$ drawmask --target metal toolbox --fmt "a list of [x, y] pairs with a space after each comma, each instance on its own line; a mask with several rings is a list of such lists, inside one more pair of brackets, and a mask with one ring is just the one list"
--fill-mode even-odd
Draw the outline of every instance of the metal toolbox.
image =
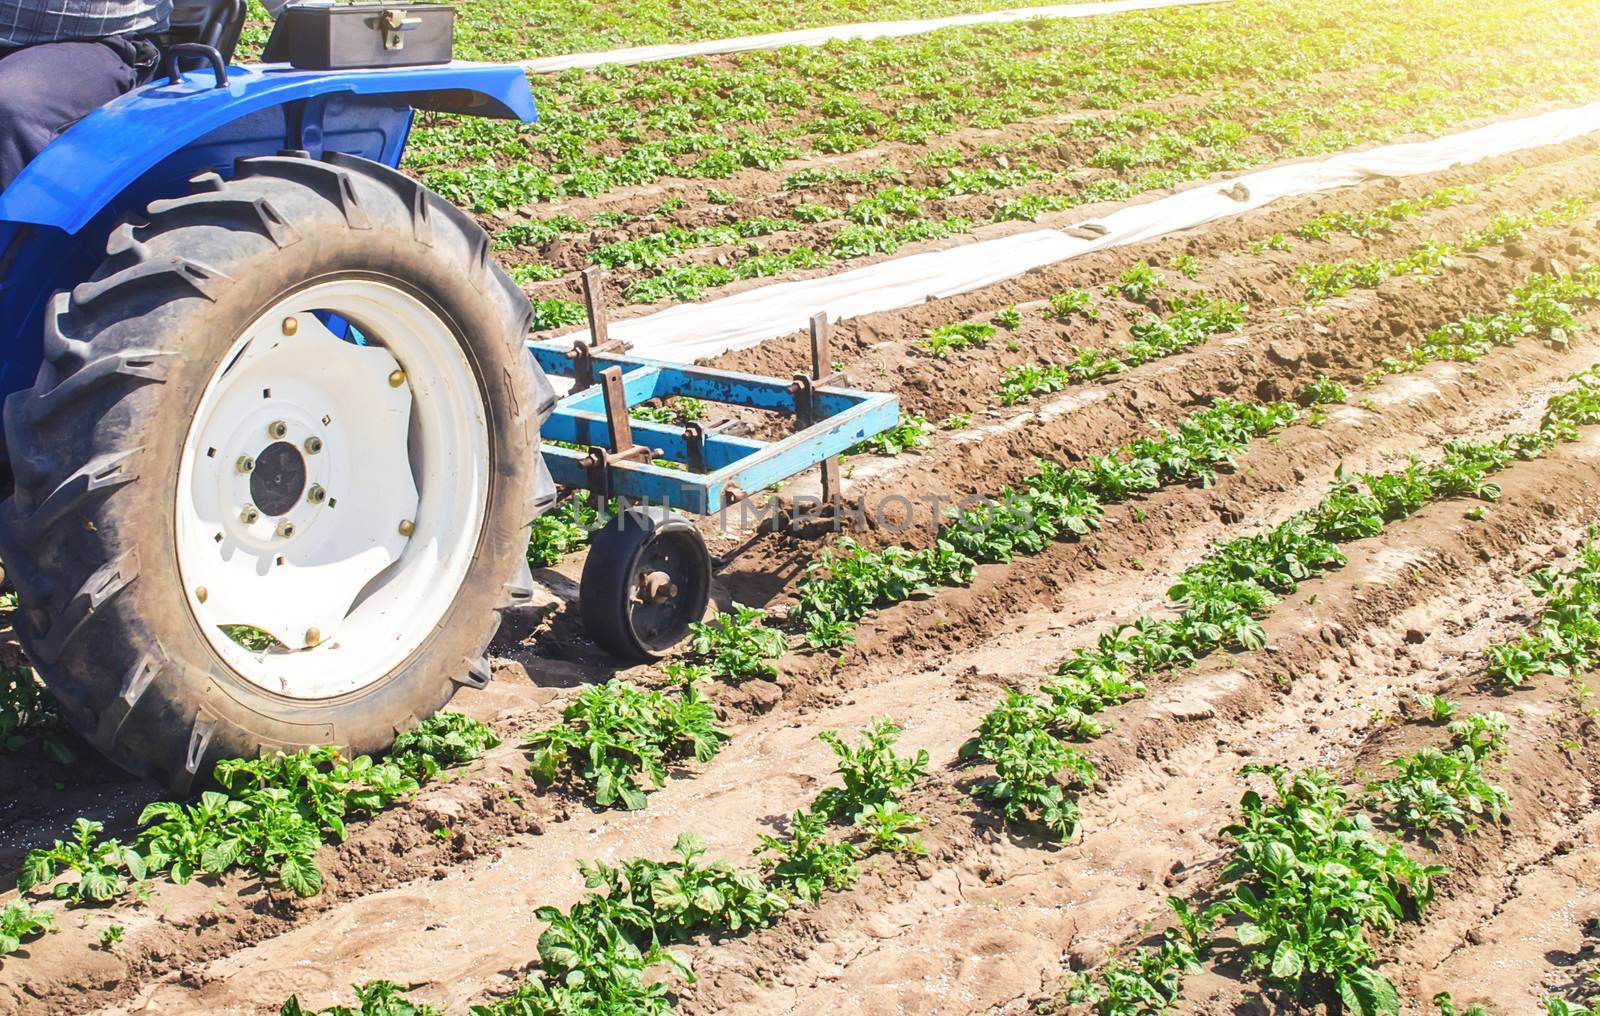
[[299, 69], [324, 70], [442, 64], [451, 61], [455, 12], [451, 5], [439, 3], [357, 3], [295, 3], [288, 6], [280, 15], [262, 59], [266, 62], [287, 62]]

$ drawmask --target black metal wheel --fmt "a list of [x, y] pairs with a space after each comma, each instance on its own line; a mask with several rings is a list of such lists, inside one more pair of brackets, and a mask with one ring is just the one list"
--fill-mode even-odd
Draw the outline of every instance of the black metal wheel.
[[689, 520], [663, 508], [630, 508], [593, 536], [580, 583], [580, 610], [588, 635], [603, 649], [620, 658], [644, 662], [662, 657], [686, 636], [691, 624], [703, 618], [710, 596], [711, 560], [702, 536]]

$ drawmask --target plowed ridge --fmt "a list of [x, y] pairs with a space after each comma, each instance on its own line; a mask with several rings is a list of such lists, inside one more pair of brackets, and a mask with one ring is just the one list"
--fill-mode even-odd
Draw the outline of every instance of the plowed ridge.
[[[592, 814], [548, 796], [528, 798], [516, 753], [504, 748], [470, 777], [485, 792], [501, 781], [540, 829], [506, 835], [505, 824], [431, 795], [383, 828], [423, 832], [444, 820], [472, 842], [479, 833], [504, 836], [458, 861], [395, 884], [348, 882], [349, 895], [281, 922], [231, 907], [238, 934], [209, 930], [200, 918], [216, 893], [157, 889], [160, 913], [129, 920], [129, 938], [175, 947], [187, 922], [213, 959], [193, 962], [186, 977], [143, 964], [108, 992], [154, 1011], [259, 1012], [293, 992], [318, 1005], [345, 996], [344, 984], [380, 976], [415, 985], [417, 997], [457, 1007], [503, 990], [535, 953], [535, 905], [572, 902], [581, 891], [576, 861], [666, 855], [678, 833], [691, 828], [708, 838], [712, 854], [744, 861], [757, 836], [825, 783], [833, 762], [811, 737], [818, 728], [854, 729], [873, 715], [891, 714], [907, 728], [901, 744], [933, 752], [935, 774], [913, 805], [927, 819], [931, 862], [889, 866], [851, 891], [768, 929], [697, 951], [701, 986], [684, 990], [690, 1010], [790, 1011], [822, 1003], [847, 1011], [966, 1012], [1051, 993], [1063, 981], [1062, 952], [1120, 943], [1157, 907], [1171, 866], [1204, 871], [1217, 850], [1203, 837], [1225, 820], [1238, 788], [1228, 781], [1241, 747], [1294, 760], [1331, 751], [1327, 741], [1300, 733], [1327, 709], [1351, 728], [1392, 682], [1381, 667], [1346, 685], [1342, 668], [1298, 685], [1287, 705], [1277, 700], [1270, 674], [1221, 655], [1112, 717], [1119, 729], [1102, 745], [1104, 789], [1085, 801], [1086, 839], [1057, 852], [999, 829], [992, 815], [965, 798], [950, 762], [1001, 685], [1025, 685], [1114, 620], [1160, 609], [1172, 575], [1246, 520], [1275, 520], [1321, 496], [1334, 467], [1387, 470], [1451, 437], [1499, 432], [1526, 420], [1570, 371], [1593, 361], [1592, 345], [1561, 352], [1532, 343], [1497, 351], [1471, 367], [1443, 363], [1382, 385], [1317, 428], [1297, 427], [1253, 448], [1214, 488], [1167, 488], [1138, 502], [1139, 524], [1124, 511], [1096, 541], [1057, 544], [1040, 556], [983, 568], [974, 586], [887, 610], [863, 628], [858, 646], [840, 665], [819, 658], [786, 660], [782, 704], [756, 704], [751, 686], [718, 692], [736, 714], [735, 739], [716, 760], [653, 796], [645, 812]], [[1416, 599], [1430, 588], [1410, 581], [1412, 570], [1481, 590], [1486, 604], [1513, 582], [1485, 579], [1525, 538], [1557, 543], [1591, 514], [1596, 449], [1592, 440], [1502, 475], [1507, 494], [1484, 525], [1461, 521], [1462, 504], [1446, 502], [1370, 542], [1352, 568], [1310, 585], [1272, 617], [1273, 645], [1317, 675], [1311, 646], [1324, 629], [1384, 631], [1371, 652], [1437, 626]], [[1320, 331], [1314, 315], [1275, 322], [1275, 349], [1292, 336], [1303, 349], [1290, 365], [1256, 353], [1261, 337], [1142, 368], [1111, 389], [1118, 398], [1059, 415], [1045, 432], [1016, 434], [992, 467], [957, 467], [982, 489], [1026, 468], [1041, 440], [1099, 452], [1148, 420], [1181, 416], [1186, 394], [1310, 375], [1337, 349], [1356, 373], [1406, 342], [1390, 320], [1437, 324], [1472, 306], [1491, 307], [1531, 266], [1475, 258], [1425, 287], [1406, 279], [1345, 299], [1338, 329]], [[518, 700], [534, 690], [503, 680], [476, 706], [509, 733], [551, 721], [565, 692], [534, 708]], [[593, 680], [595, 670], [524, 656], [529, 671]], [[1528, 239], [1531, 252], [1593, 246], [1556, 231]], [[766, 575], [790, 550], [771, 549], [743, 568]], [[386, 841], [357, 833], [346, 852], [383, 853]], [[1177, 803], [1195, 820], [1151, 826]], [[1532, 201], [1542, 178], [1530, 173], [1527, 189], [1505, 200]], [[29, 988], [62, 1002], [61, 988], [35, 981]], [[60, 960], [83, 956], [62, 933]], [[1489, 207], [1458, 213], [1469, 222], [1488, 218]], [[968, 447], [952, 443], [927, 453], [938, 458]], [[1483, 546], [1488, 562], [1459, 549]]]

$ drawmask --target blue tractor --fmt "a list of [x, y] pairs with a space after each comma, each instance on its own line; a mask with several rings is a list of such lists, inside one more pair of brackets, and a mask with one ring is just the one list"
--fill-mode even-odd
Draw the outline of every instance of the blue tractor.
[[325, 743], [371, 753], [446, 703], [457, 685], [487, 681], [486, 650], [503, 611], [530, 595], [525, 551], [530, 523], [556, 496], [538, 445], [556, 396], [526, 348], [530, 303], [490, 256], [490, 239], [472, 218], [396, 169], [417, 109], [528, 121], [536, 111], [520, 68], [448, 62], [448, 11], [389, 5], [304, 8], [307, 18], [280, 20], [263, 66], [228, 66], [245, 19], [242, 0], [178, 2], [161, 78], [82, 119], [43, 152], [0, 197], [0, 370], [9, 497], [0, 507], [0, 556], [18, 595], [20, 641], [67, 717], [88, 740], [127, 769], [182, 790], [219, 759]]
[[[0, 393], [4, 398], [0, 558], [19, 598], [17, 630], [30, 660], [78, 732], [124, 768], [184, 792], [218, 760], [326, 744], [370, 754], [447, 703], [458, 687], [488, 682], [487, 650], [504, 611], [528, 600], [534, 587], [526, 556], [530, 526], [564, 487], [653, 502], [625, 509], [593, 541], [580, 584], [581, 620], [594, 642], [629, 660], [655, 659], [675, 645], [707, 608], [712, 567], [701, 532], [679, 511], [711, 513], [830, 457], [898, 419], [894, 397], [838, 388], [826, 351], [826, 319], [813, 319], [813, 370], [783, 381], [634, 358], [608, 335], [597, 278], [586, 275], [588, 342], [528, 342], [531, 304], [490, 255], [490, 239], [474, 219], [397, 169], [417, 109], [531, 122], [536, 110], [521, 68], [450, 62], [451, 10], [439, 4], [296, 3], [278, 20], [261, 66], [229, 66], [244, 20], [243, 0], [178, 0], [160, 78], [82, 119], [48, 147], [0, 197]], [[794, 417], [794, 434], [771, 444], [740, 436], [731, 421], [678, 428], [628, 417], [631, 405], [681, 394]], [[546, 372], [572, 378], [572, 392], [558, 403]]]

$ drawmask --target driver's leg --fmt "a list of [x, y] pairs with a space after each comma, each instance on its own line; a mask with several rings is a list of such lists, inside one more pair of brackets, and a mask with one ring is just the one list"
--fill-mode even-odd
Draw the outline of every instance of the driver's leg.
[[[4, 190], [21, 171], [54, 138], [84, 116], [138, 84], [140, 50], [127, 38], [43, 43], [10, 50], [0, 49], [0, 190]], [[128, 144], [139, 145], [139, 139], [126, 139]]]

